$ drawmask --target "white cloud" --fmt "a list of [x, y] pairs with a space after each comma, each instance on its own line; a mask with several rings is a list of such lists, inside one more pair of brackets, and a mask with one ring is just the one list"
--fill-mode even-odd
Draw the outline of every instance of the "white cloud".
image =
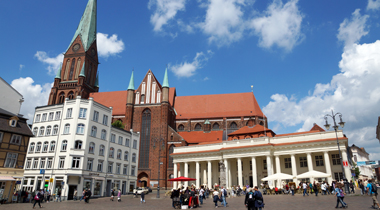
[[40, 61], [48, 65], [47, 69], [49, 74], [56, 74], [60, 66], [60, 65], [63, 61], [64, 56], [63, 53], [60, 54], [55, 57], [49, 57], [46, 52], [42, 51], [37, 51], [35, 55], [34, 56]]
[[[313, 94], [302, 98], [299, 100], [293, 97], [288, 97], [282, 94], [276, 94], [271, 97], [272, 101], [262, 109], [263, 111], [270, 120], [284, 127], [302, 125], [301, 131], [310, 130], [313, 124], [316, 123], [322, 126], [324, 124], [323, 115], [331, 113], [331, 109], [343, 114], [343, 120], [347, 122], [343, 132], [348, 136], [350, 145], [354, 144], [365, 147], [372, 157], [379, 157], [380, 146], [376, 136], [375, 128], [377, 124], [377, 119], [379, 115], [380, 97], [380, 83], [377, 82], [380, 77], [380, 40], [375, 42], [367, 44], [354, 44], [349, 48], [344, 48], [341, 61], [339, 63], [340, 73], [333, 76], [330, 83], [326, 84], [316, 84]], [[331, 125], [331, 118], [329, 120]]]
[[209, 43], [215, 43], [219, 46], [228, 45], [241, 39], [245, 28], [245, 22], [243, 19], [243, 14], [242, 7], [245, 5], [244, 0], [210, 0], [207, 6], [207, 10], [205, 20], [204, 22], [199, 24], [200, 28], [202, 29], [205, 34], [209, 35]]
[[206, 77], [202, 80], [206, 81], [209, 80], [209, 79], [210, 78]]
[[25, 65], [20, 64], [19, 67], [20, 72], [25, 66]]
[[168, 24], [168, 22], [174, 18], [178, 11], [181, 11], [185, 9], [185, 6], [186, 0], [150, 0], [148, 4], [148, 9], [152, 9], [155, 5], [156, 7], [154, 14], [151, 15], [150, 21], [154, 26], [154, 31], [159, 32], [157, 31], [162, 31], [162, 27], [167, 24]]
[[350, 20], [346, 18], [340, 25], [339, 32], [337, 36], [339, 41], [343, 41], [345, 44], [345, 46], [350, 46], [355, 43], [356, 43], [360, 40], [362, 36], [368, 35], [368, 31], [364, 30], [366, 29], [366, 22], [369, 16], [365, 15], [361, 16], [360, 13], [360, 9], [356, 9], [352, 14], [351, 20]]
[[378, 10], [380, 7], [380, 0], [368, 0], [367, 10], [372, 10], [370, 9], [374, 10]]
[[270, 48], [275, 45], [288, 51], [292, 50], [294, 46], [298, 44], [303, 41], [304, 36], [301, 32], [301, 25], [303, 17], [301, 13], [298, 8], [297, 4], [298, 0], [291, 0], [284, 5], [281, 0], [274, 0], [272, 4], [268, 6], [264, 16], [255, 18], [251, 21], [250, 26], [254, 29], [254, 33], [259, 37], [259, 46], [266, 48]]
[[193, 60], [193, 62], [189, 63], [186, 61], [182, 63], [174, 65], [169, 65], [170, 70], [178, 77], [190, 77], [194, 75], [197, 69], [199, 69], [203, 68], [204, 63], [212, 56], [213, 52], [209, 50], [209, 51], [206, 52], [208, 53], [198, 52]]
[[115, 34], [111, 35], [113, 36], [108, 37], [108, 34], [104, 34], [99, 32], [97, 34], [97, 43], [98, 53], [100, 57], [108, 58], [109, 56], [113, 56], [117, 54], [122, 52], [124, 49], [124, 44], [122, 40], [118, 40], [118, 36]]
[[21, 107], [21, 109], [20, 113], [24, 115], [24, 117], [28, 118], [30, 123], [32, 120], [34, 115], [35, 107], [38, 106], [46, 105], [48, 101], [50, 91], [53, 84], [54, 83], [46, 83], [42, 85], [38, 84], [34, 84], [34, 80], [33, 79], [29, 77], [23, 78], [21, 76], [21, 78], [13, 80], [10, 85], [23, 95], [24, 99], [24, 101]]

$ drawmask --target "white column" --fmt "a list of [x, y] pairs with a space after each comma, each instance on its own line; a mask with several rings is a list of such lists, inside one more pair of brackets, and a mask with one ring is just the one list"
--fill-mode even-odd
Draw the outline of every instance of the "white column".
[[327, 181], [330, 185], [332, 182], [332, 174], [330, 160], [328, 151], [325, 151], [324, 154], [324, 160], [326, 168], [326, 173], [330, 175], [331, 176], [327, 177]]
[[[183, 175], [184, 169], [184, 164], [182, 163], [180, 163], [179, 166], [180, 169], [178, 173], [178, 177], [185, 176]], [[178, 182], [178, 187], [181, 186], [183, 186], [183, 183], [182, 182]]]
[[207, 169], [204, 168], [203, 171], [203, 183], [200, 184], [202, 185], [207, 183]]
[[[311, 153], [307, 153], [307, 159], [308, 169], [309, 171], [313, 171], [313, 165]], [[314, 182], [314, 178], [310, 177], [310, 182], [312, 183]]]
[[228, 170], [228, 181], [230, 188], [232, 185], [231, 170], [231, 161], [230, 160], [226, 161], [228, 162], [228, 167], [229, 165]]
[[199, 188], [200, 186], [200, 174], [199, 163], [197, 160], [196, 165], [196, 173], [195, 171], [196, 177], [196, 187]]
[[228, 189], [229, 189], [229, 175], [228, 170], [229, 172], [229, 167], [227, 159], [224, 160], [225, 170], [226, 185], [225, 188]]
[[251, 159], [252, 165], [252, 177], [253, 187], [258, 186], [257, 179], [257, 172], [256, 161], [256, 157], [252, 157]]
[[[272, 159], [270, 155], [267, 156], [267, 162], [266, 160], [267, 164], [267, 174], [268, 176], [272, 175], [273, 172]], [[268, 183], [269, 187], [273, 187], [273, 181], [268, 181]]]
[[[184, 164], [184, 176], [187, 177], [188, 177], [188, 164], [186, 161]], [[188, 181], [184, 182], [184, 184], [185, 189], [188, 185]]]
[[[275, 157], [276, 165], [276, 173], [281, 173], [281, 171], [280, 158], [277, 154]], [[277, 182], [277, 187], [280, 188], [281, 184], [281, 179], [278, 179]]]
[[297, 172], [297, 166], [295, 156], [293, 153], [291, 156], [292, 173], [293, 177], [293, 180], [297, 185], [298, 181], [296, 177], [298, 175]]
[[212, 166], [211, 161], [208, 161], [208, 179], [207, 184], [209, 189], [212, 189]]
[[242, 172], [243, 174], [242, 169], [242, 165], [241, 158], [238, 158], [238, 186], [239, 184], [242, 189], [243, 185], [243, 181]]
[[[173, 170], [174, 174], [173, 174], [175, 179], [176, 177], [177, 179], [177, 163], [174, 163], [174, 167]], [[175, 182], [177, 181], [173, 182], [173, 188], [176, 189], [177, 189], [177, 182]]]
[[[351, 179], [352, 175], [351, 176], [351, 171], [349, 167], [344, 167], [345, 174], [346, 178], [348, 181], [348, 183]], [[341, 150], [342, 156], [342, 160], [344, 161], [348, 161], [347, 156], [346, 150]]]

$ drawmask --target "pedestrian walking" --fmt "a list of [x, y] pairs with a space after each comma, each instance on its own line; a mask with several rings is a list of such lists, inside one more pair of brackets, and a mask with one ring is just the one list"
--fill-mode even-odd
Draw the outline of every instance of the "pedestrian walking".
[[306, 193], [308, 197], [310, 195], [307, 193], [307, 189], [308, 185], [304, 182], [303, 184], [302, 182], [303, 191], [303, 195], [304, 197]]
[[75, 189], [74, 192], [73, 196], [73, 200], [76, 201], [77, 199], [77, 189]]
[[319, 191], [318, 187], [318, 183], [314, 183], [316, 182], [314, 180], [313, 189], [314, 191], [316, 196], [318, 196], [318, 189]]
[[215, 204], [215, 208], [218, 208], [218, 204], [217, 203], [219, 200], [219, 193], [216, 188], [215, 190], [214, 188], [213, 197], [213, 201]]
[[121, 189], [119, 189], [118, 194], [118, 202], [121, 202]]
[[344, 196], [345, 194], [342, 189], [342, 185], [336, 185], [335, 188], [335, 194], [337, 198], [337, 203], [335, 208], [338, 208], [339, 207], [339, 203], [341, 204], [341, 208], [347, 208], [348, 206], [344, 201]]
[[244, 204], [247, 208], [247, 210], [255, 210], [255, 199], [253, 191], [252, 193], [252, 188], [249, 188], [248, 192], [245, 197]]
[[359, 183], [359, 187], [361, 190], [361, 195], [364, 195], [365, 194], [364, 185], [362, 180], [361, 179]]
[[372, 208], [379, 209], [380, 209], [380, 206], [378, 201], [377, 198], [378, 193], [377, 192], [377, 187], [373, 182], [372, 180], [368, 180], [367, 188], [367, 192], [369, 196], [370, 195], [372, 199], [373, 203]]
[[295, 186], [293, 183], [290, 187], [292, 195], [293, 196], [294, 196]]
[[42, 208], [41, 203], [41, 199], [43, 198], [42, 195], [41, 191], [42, 191], [40, 188], [39, 192], [37, 192], [34, 198], [33, 210], [35, 207], [36, 203], [38, 203], [39, 207]]
[[141, 195], [141, 203], [145, 203], [145, 193], [146, 192], [142, 191], [140, 197]]
[[201, 205], [203, 205], [204, 194], [205, 192], [203, 188], [205, 187], [203, 186], [202, 185], [199, 191], [199, 200]]
[[222, 186], [221, 187], [221, 193], [222, 203], [224, 206], [225, 208], [227, 204], [226, 199], [228, 194], [226, 189]]
[[114, 189], [111, 189], [111, 196], [110, 200], [113, 201], [114, 201]]
[[354, 185], [352, 181], [351, 179], [349, 185], [351, 189], [351, 193], [355, 194]]
[[[254, 191], [255, 203], [255, 208], [257, 208], [257, 210], [262, 210], [263, 207], [264, 209], [264, 204], [265, 206], [262, 194], [259, 190], [257, 186], [256, 185], [254, 189], [255, 193]], [[292, 186], [294, 186], [293, 184]]]
[[51, 194], [51, 190], [49, 191], [48, 189], [46, 195], [47, 193], [47, 203], [51, 202], [50, 201]]
[[56, 201], [57, 203], [59, 199], [59, 202], [61, 202], [61, 189], [59, 188], [57, 192], [57, 196]]
[[92, 194], [91, 190], [89, 189], [87, 189], [85, 195], [85, 202], [88, 203], [89, 203], [89, 200]]
[[80, 199], [80, 202], [83, 198], [84, 199], [85, 194], [86, 190], [84, 189], [82, 193], [82, 195]]

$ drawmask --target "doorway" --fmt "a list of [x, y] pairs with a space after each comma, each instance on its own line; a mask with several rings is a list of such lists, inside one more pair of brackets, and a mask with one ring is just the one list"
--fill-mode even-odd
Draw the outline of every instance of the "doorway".
[[126, 193], [126, 181], [123, 181], [122, 184], [122, 189], [121, 187], [122, 191], [122, 194], [125, 195]]
[[74, 192], [77, 187], [77, 185], [69, 185], [68, 198], [68, 200], [73, 200], [74, 194]]
[[107, 180], [106, 191], [106, 196], [109, 197], [110, 195], [111, 189], [112, 185], [111, 187], [112, 183], [112, 180]]

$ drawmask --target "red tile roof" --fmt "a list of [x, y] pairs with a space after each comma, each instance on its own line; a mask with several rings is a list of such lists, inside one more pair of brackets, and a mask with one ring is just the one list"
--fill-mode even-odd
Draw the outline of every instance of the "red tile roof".
[[177, 112], [177, 119], [213, 118], [230, 117], [253, 116], [258, 116], [263, 117], [265, 116], [262, 112], [252, 92], [246, 93], [238, 93], [228, 94], [208, 95], [186, 96], [177, 96], [175, 99], [175, 104], [174, 106]]
[[93, 97], [95, 101], [99, 103], [108, 107], [113, 107], [113, 115], [125, 115], [127, 98], [127, 91], [113, 91], [111, 92], [104, 92], [90, 93], [90, 97]]
[[272, 130], [264, 127], [265, 126], [258, 125], [256, 125], [252, 127], [251, 128], [247, 126], [245, 126], [236, 131], [232, 132], [233, 133], [228, 134], [229, 136], [243, 134], [251, 134], [259, 132], [264, 132], [264, 130], [267, 132], [272, 132]]
[[223, 136], [223, 131], [212, 131], [208, 133], [204, 133], [203, 131], [196, 131], [188, 132], [184, 131], [186, 132], [178, 132], [179, 136], [180, 134], [184, 139], [184, 140], [190, 144], [202, 143], [207, 142], [212, 142], [221, 141]]
[[311, 130], [309, 131], [319, 131], [322, 132], [326, 130], [323, 129], [315, 123]]

